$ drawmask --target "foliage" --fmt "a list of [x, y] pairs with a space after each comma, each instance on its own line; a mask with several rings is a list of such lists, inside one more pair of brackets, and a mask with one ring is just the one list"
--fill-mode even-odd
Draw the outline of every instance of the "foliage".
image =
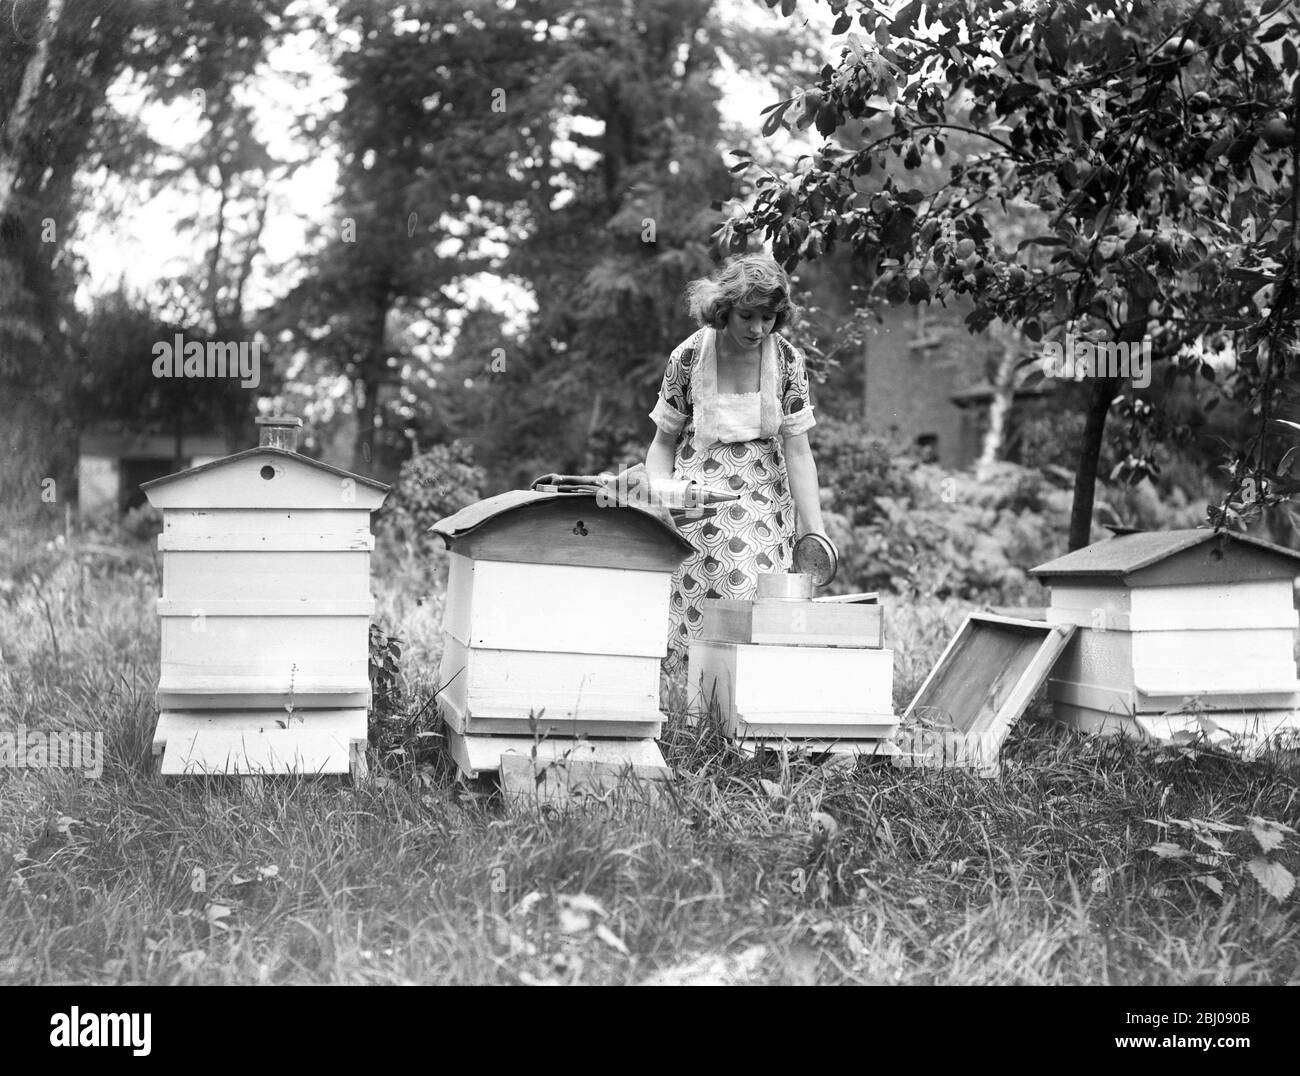
[[1202, 818], [1158, 820], [1147, 819], [1148, 823], [1161, 828], [1163, 838], [1146, 850], [1170, 865], [1175, 876], [1186, 883], [1202, 886], [1222, 899], [1227, 888], [1239, 888], [1248, 876], [1279, 905], [1293, 895], [1296, 878], [1277, 857], [1286, 841], [1295, 846], [1296, 829], [1275, 820], [1252, 815], [1237, 824]]
[[[1300, 58], [1294, 45], [1300, 15], [1279, 1], [1207, 0], [1194, 6], [1119, 0], [1014, 4], [1005, 0], [909, 2], [891, 15], [869, 0], [825, 0], [837, 16], [833, 32], [846, 36], [839, 63], [823, 66], [818, 80], [768, 109], [768, 133], [787, 123], [816, 130], [828, 140], [789, 174], [759, 176], [756, 203], [723, 225], [718, 238], [736, 250], [761, 231], [788, 267], [844, 242], [874, 260], [879, 290], [892, 301], [918, 303], [966, 293], [976, 305], [967, 322], [977, 330], [999, 317], [1038, 339], [1140, 340], [1148, 334], [1169, 375], [1219, 376], [1194, 344], [1209, 332], [1240, 330], [1238, 363], [1222, 383], [1224, 393], [1248, 403], [1260, 421], [1233, 479], [1250, 469], [1285, 482], [1289, 437], [1270, 424], [1273, 399], [1295, 368], [1297, 143], [1294, 99]], [[1071, 525], [1071, 547], [1086, 541], [1105, 418], [1122, 378], [1093, 379]], [[997, 217], [1008, 212], [1035, 221], [1037, 233], [1016, 244], [1004, 243]], [[936, 194], [914, 181], [927, 161], [949, 164], [947, 180]], [[947, 143], [956, 134], [975, 136], [985, 149], [952, 161]], [[862, 178], [884, 175], [878, 190], [864, 193]], [[1280, 65], [1271, 53], [1281, 38]]]
[[878, 521], [884, 516], [884, 509], [876, 502], [879, 496], [898, 498], [907, 496], [911, 487], [906, 472], [895, 462], [890, 446], [881, 440], [864, 436], [860, 423], [837, 419], [820, 414], [812, 435], [817, 461], [819, 482], [823, 488], [831, 491], [832, 503], [853, 527]]
[[[0, 503], [13, 513], [30, 505], [41, 476], [70, 478], [75, 459], [64, 420], [80, 357], [76, 327], [81, 318], [72, 301], [86, 267], [66, 243], [80, 214], [87, 211], [96, 185], [84, 179], [96, 167], [132, 176], [155, 162], [158, 150], [134, 119], [118, 114], [108, 92], [118, 79], [136, 77], [137, 88], [150, 101], [171, 101], [200, 92], [214, 96], [242, 80], [260, 62], [276, 35], [288, 25], [283, 13], [289, 0], [234, 0], [214, 5], [205, 0], [177, 0], [167, 3], [24, 3], [0, 2], [0, 173], [14, 176], [12, 198], [0, 198], [0, 395], [6, 415], [0, 426], [0, 451], [9, 462], [0, 478]], [[48, 36], [48, 60], [23, 131], [8, 127], [23, 78], [36, 55], [40, 22], [55, 11], [59, 15]], [[93, 206], [96, 212], [112, 212], [101, 200]]]
[[474, 462], [472, 449], [464, 442], [458, 440], [448, 445], [436, 444], [413, 455], [402, 467], [397, 483], [387, 499], [378, 525], [384, 540], [397, 543], [424, 561], [433, 561], [436, 551], [442, 548], [442, 540], [428, 533], [433, 524], [480, 499], [485, 482], [484, 471]]
[[1039, 471], [1008, 463], [997, 464], [982, 481], [969, 473], [921, 463], [910, 452], [862, 435], [853, 424], [820, 419], [814, 433], [821, 482], [830, 499], [825, 522], [841, 556], [836, 589], [886, 591], [922, 599], [954, 597], [1007, 604], [1036, 603], [1041, 592], [1028, 576], [1027, 569], [1063, 551], [1060, 538], [1068, 494], [1051, 486]]

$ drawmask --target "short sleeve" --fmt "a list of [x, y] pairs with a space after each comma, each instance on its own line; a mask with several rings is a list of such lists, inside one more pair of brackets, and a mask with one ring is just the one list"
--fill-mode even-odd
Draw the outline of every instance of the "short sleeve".
[[675, 348], [669, 359], [656, 405], [650, 414], [651, 419], [661, 431], [674, 436], [680, 434], [688, 421], [691, 411], [690, 384], [690, 373], [696, 351], [690, 346], [689, 340]]
[[807, 432], [815, 424], [804, 357], [798, 349], [788, 345], [784, 350], [785, 364], [782, 398], [782, 419], [779, 431], [780, 436], [788, 437]]

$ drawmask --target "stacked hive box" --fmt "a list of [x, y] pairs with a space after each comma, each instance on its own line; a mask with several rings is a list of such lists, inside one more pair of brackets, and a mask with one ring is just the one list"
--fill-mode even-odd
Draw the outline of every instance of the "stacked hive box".
[[511, 491], [470, 506], [433, 526], [450, 550], [449, 583], [443, 622], [440, 702], [454, 756], [467, 774], [498, 769], [503, 754], [530, 754], [540, 736], [542, 753], [598, 761], [663, 767], [663, 759], [654, 743], [663, 723], [659, 703], [660, 662], [666, 653], [671, 575], [692, 549], [664, 513], [631, 505], [602, 507], [593, 493]]
[[163, 511], [163, 531], [157, 542], [162, 556], [163, 590], [157, 606], [161, 621], [161, 664], [157, 700], [161, 712], [153, 743], [164, 773], [355, 773], [363, 766], [369, 702], [368, 631], [373, 604], [369, 590], [370, 514], [382, 504], [389, 487], [305, 457], [293, 451], [299, 419], [258, 419], [262, 432], [259, 447], [142, 485], [149, 502]]
[[882, 648], [882, 615], [879, 605], [810, 600], [736, 601], [706, 600], [701, 638], [689, 646], [689, 677], [697, 702], [707, 707], [717, 706], [727, 735], [748, 749], [792, 740], [815, 751], [893, 753], [896, 749], [889, 743], [898, 727], [892, 700], [893, 652]]
[[1048, 623], [1078, 625], [1078, 630], [1053, 669], [1047, 685], [1057, 716], [1087, 731], [1113, 731], [1161, 739], [1206, 728], [1257, 740], [1299, 728], [1300, 687], [1294, 654], [1297, 618], [1293, 587], [1300, 568], [1300, 554], [1246, 535], [1199, 530], [1125, 534], [1090, 545], [1032, 570], [1051, 590]]

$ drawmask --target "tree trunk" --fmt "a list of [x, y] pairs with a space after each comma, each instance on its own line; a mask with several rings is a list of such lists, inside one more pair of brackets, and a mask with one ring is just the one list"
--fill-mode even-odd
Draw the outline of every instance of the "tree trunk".
[[361, 474], [373, 473], [375, 423], [378, 412], [378, 394], [386, 374], [384, 348], [390, 299], [377, 299], [366, 349], [353, 385], [360, 390], [362, 398], [357, 404], [357, 422], [352, 469]]
[[993, 383], [993, 392], [990, 402], [988, 428], [985, 433], [981, 454], [976, 466], [977, 479], [983, 480], [1001, 454], [1005, 435], [1007, 420], [1013, 404], [1016, 382], [1016, 363], [1019, 356], [1018, 337], [1010, 333], [999, 333], [1002, 349]]
[[226, 221], [226, 209], [229, 198], [229, 190], [230, 180], [222, 166], [218, 165], [218, 173], [220, 181], [219, 200], [215, 223], [215, 238], [209, 257], [207, 287], [207, 302], [214, 333], [217, 338], [224, 338], [226, 326], [219, 302], [220, 278], [220, 268]]
[[36, 48], [25, 69], [17, 97], [4, 127], [4, 138], [0, 145], [0, 221], [4, 218], [10, 207], [14, 186], [19, 169], [20, 149], [30, 117], [32, 102], [43, 79], [48, 61], [50, 40], [61, 16], [64, 0], [48, 0], [46, 12], [38, 30]]
[[1107, 416], [1121, 382], [1120, 378], [1104, 378], [1094, 380], [1086, 413], [1086, 420], [1075, 477], [1075, 485], [1069, 532], [1069, 550], [1073, 551], [1089, 544], [1099, 459]]

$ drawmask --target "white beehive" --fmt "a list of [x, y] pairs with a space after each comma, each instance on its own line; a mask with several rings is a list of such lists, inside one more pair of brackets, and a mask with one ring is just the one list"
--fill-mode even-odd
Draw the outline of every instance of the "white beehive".
[[659, 706], [660, 661], [666, 655], [671, 576], [692, 549], [665, 514], [635, 506], [601, 506], [593, 493], [507, 492], [472, 505], [434, 525], [450, 551], [450, 572], [444, 617], [439, 699], [455, 758], [467, 773], [497, 769], [502, 754], [531, 753], [536, 736], [545, 736], [547, 753], [571, 751], [579, 737], [587, 741], [575, 757], [662, 767], [663, 760], [653, 742], [662, 727]]
[[1115, 731], [1161, 739], [1206, 727], [1197, 711], [1226, 734], [1258, 739], [1299, 728], [1300, 689], [1294, 651], [1298, 620], [1293, 587], [1300, 570], [1300, 553], [1246, 535], [1204, 529], [1127, 534], [1098, 542], [1031, 570], [1052, 590], [1047, 622], [1079, 626], [1051, 672], [1047, 687], [1057, 716], [1087, 731]]
[[300, 419], [259, 417], [260, 446], [141, 485], [151, 504], [163, 511], [163, 530], [157, 542], [162, 556], [161, 659], [157, 700], [161, 712], [153, 743], [164, 773], [344, 773], [363, 765], [369, 703], [368, 636], [373, 600], [369, 592], [370, 514], [382, 504], [389, 487], [302, 456], [293, 450]]
[[882, 648], [882, 614], [878, 604], [855, 605], [813, 600], [760, 600], [752, 602], [706, 600], [701, 640], [692, 640], [689, 650], [689, 682], [696, 702], [703, 707], [717, 707], [726, 734], [744, 749], [788, 743], [819, 752], [890, 754], [896, 750], [890, 742], [900, 722], [893, 710], [893, 651]]

